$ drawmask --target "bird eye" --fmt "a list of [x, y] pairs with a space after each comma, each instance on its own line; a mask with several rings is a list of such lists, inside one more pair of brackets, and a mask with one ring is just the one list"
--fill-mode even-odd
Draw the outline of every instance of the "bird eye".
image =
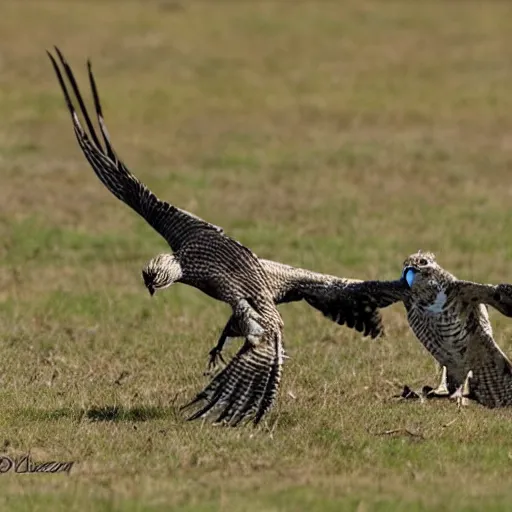
[[423, 258], [419, 260], [419, 264], [423, 266], [428, 264], [428, 261], [424, 258]]

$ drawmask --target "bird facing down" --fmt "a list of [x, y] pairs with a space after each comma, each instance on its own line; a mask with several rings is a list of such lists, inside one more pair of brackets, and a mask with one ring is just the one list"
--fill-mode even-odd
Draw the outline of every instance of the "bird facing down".
[[495, 342], [486, 306], [492, 306], [506, 316], [512, 317], [512, 286], [508, 284], [491, 285], [459, 280], [438, 264], [434, 254], [419, 252], [409, 256], [404, 262], [401, 280], [407, 284], [406, 288], [395, 287], [391, 289], [386, 283], [375, 287], [374, 299], [381, 308], [399, 300], [404, 303], [410, 327], [419, 340], [444, 369], [442, 383], [430, 393], [435, 396], [452, 396], [458, 398], [460, 403], [467, 403], [463, 399], [469, 397], [488, 407], [512, 405], [512, 364]]
[[190, 285], [231, 306], [233, 312], [224, 331], [245, 337], [243, 346], [229, 363], [191, 403], [199, 407], [189, 419], [216, 415], [216, 421], [235, 425], [247, 419], [257, 424], [275, 402], [281, 376], [283, 359], [282, 320], [275, 304], [303, 299], [338, 323], [347, 325], [374, 337], [382, 332], [381, 317], [373, 300], [369, 299], [366, 283], [325, 276], [260, 259], [250, 250], [225, 234], [222, 229], [166, 202], [160, 200], [130, 172], [114, 151], [104, 120], [98, 92], [90, 63], [88, 63], [88, 72], [102, 144], [90, 118], [71, 69], [60, 51], [56, 47], [56, 52], [79, 105], [88, 133], [81, 124], [56, 59], [48, 52], [72, 118], [75, 135], [82, 152], [99, 179], [113, 194], [143, 217], [168, 243], [173, 252], [156, 256], [143, 268], [142, 275], [150, 295], [177, 282]]
[[158, 290], [165, 289], [181, 279], [183, 272], [180, 264], [173, 254], [164, 253], [157, 256], [149, 261], [143, 269], [142, 272], [143, 281], [151, 296]]

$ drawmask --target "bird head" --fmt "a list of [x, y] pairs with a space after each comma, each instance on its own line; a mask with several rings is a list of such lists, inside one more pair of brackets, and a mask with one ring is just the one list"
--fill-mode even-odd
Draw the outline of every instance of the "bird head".
[[402, 278], [407, 284], [410, 289], [416, 292], [422, 291], [439, 291], [443, 286], [446, 272], [437, 264], [434, 253], [419, 251], [409, 256], [404, 262], [403, 267]]
[[170, 286], [181, 279], [182, 275], [182, 271], [181, 267], [174, 254], [160, 254], [148, 262], [142, 271], [142, 276], [146, 287], [151, 295], [152, 295], [158, 290], [166, 288]]

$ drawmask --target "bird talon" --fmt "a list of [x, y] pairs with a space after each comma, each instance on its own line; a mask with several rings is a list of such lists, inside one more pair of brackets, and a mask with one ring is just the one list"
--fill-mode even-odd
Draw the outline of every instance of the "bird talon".
[[450, 398], [456, 399], [457, 407], [459, 408], [468, 406], [470, 403], [469, 399], [471, 395], [470, 381], [473, 377], [473, 372], [471, 369], [467, 374], [466, 378], [463, 384], [452, 394]]
[[221, 351], [215, 346], [209, 353], [209, 360], [207, 369], [203, 375], [208, 376], [212, 375], [219, 366], [219, 359], [223, 365], [226, 366], [226, 362], [223, 356]]
[[403, 392], [399, 395], [394, 395], [394, 398], [404, 399], [406, 400], [417, 399], [421, 399], [420, 395], [413, 390], [408, 386], [404, 384]]

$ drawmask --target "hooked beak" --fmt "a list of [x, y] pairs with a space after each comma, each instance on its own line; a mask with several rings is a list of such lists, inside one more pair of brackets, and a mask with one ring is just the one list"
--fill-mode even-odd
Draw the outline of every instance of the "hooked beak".
[[414, 284], [415, 277], [418, 271], [416, 268], [409, 266], [410, 267], [405, 267], [402, 274], [402, 280], [405, 280], [410, 288], [412, 288], [413, 282]]

